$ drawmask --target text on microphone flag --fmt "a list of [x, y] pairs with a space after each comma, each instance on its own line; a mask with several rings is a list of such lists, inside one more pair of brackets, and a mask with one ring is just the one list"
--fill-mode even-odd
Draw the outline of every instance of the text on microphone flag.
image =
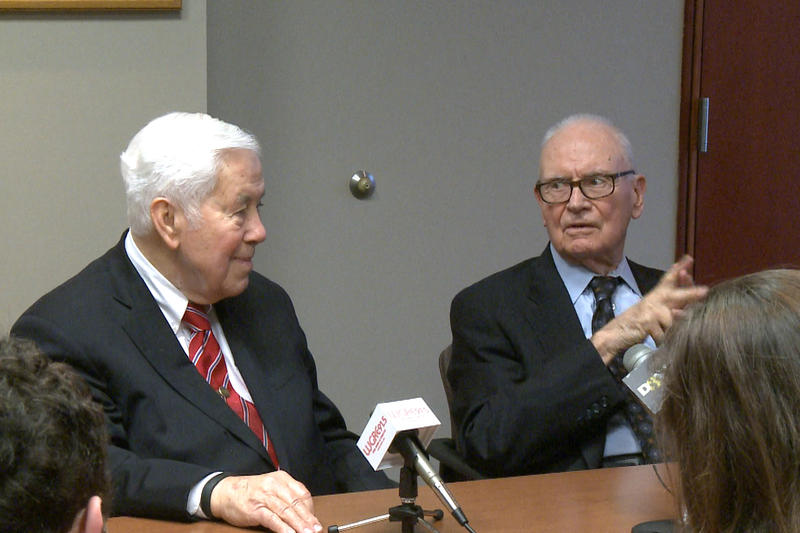
[[417, 430], [419, 440], [423, 446], [427, 447], [431, 440], [436, 429], [441, 423], [422, 398], [411, 399], [377, 404], [357, 443], [359, 449], [375, 470], [380, 470], [395, 466], [402, 466], [403, 462], [402, 455], [388, 451], [396, 435], [402, 431]]

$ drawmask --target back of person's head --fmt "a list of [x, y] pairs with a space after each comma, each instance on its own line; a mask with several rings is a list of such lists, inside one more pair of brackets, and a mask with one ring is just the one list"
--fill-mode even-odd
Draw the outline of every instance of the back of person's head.
[[[0, 339], [0, 530], [4, 533], [64, 533], [72, 530], [73, 525], [85, 524], [86, 509], [92, 499], [99, 510], [98, 498], [109, 494], [109, 477], [106, 464], [107, 435], [102, 409], [92, 401], [88, 388], [78, 375], [67, 365], [50, 361], [40, 353], [31, 341], [12, 338]], [[99, 527], [102, 527], [102, 516], [98, 516]]]
[[121, 171], [126, 190], [128, 222], [134, 235], [144, 235], [151, 231], [150, 207], [152, 200], [158, 197], [164, 197], [184, 209], [190, 221], [198, 218], [199, 203], [210, 194], [216, 183], [216, 177], [225, 152], [232, 149], [245, 149], [260, 153], [260, 147], [254, 136], [233, 125], [200, 113], [187, 113], [175, 112], [153, 119], [133, 137], [125, 151], [120, 155]]
[[661, 350], [665, 361], [670, 362], [664, 377], [665, 397], [658, 417], [666, 448], [679, 467], [679, 505], [692, 532], [757, 532], [784, 533], [800, 531], [800, 270], [771, 270], [745, 276], [722, 283], [711, 289], [705, 302], [694, 307], [670, 331]]

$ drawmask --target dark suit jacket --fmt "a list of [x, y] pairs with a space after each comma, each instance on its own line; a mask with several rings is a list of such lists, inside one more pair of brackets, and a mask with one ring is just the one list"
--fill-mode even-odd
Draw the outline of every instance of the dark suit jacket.
[[[124, 252], [124, 235], [118, 245], [86, 267], [83, 271], [36, 302], [17, 321], [11, 333], [33, 339], [47, 355], [75, 366], [89, 384], [94, 397], [104, 408], [111, 437], [110, 460], [114, 490], [112, 513], [187, 520], [186, 506], [189, 489], [214, 470], [251, 475], [275, 470], [261, 442], [200, 376], [184, 352], [147, 287]], [[215, 308], [238, 366], [273, 443], [281, 467], [315, 494], [391, 487], [388, 477], [373, 471], [355, 445], [356, 436], [347, 431], [342, 416], [332, 402], [318, 389], [315, 366], [288, 295], [276, 284], [253, 272], [247, 289], [241, 295], [216, 303]]]
[[[596, 468], [602, 461], [607, 419], [626, 397], [590, 342], [586, 339], [568, 293], [556, 269], [549, 246], [541, 256], [529, 259], [478, 282], [460, 292], [453, 300], [450, 314], [453, 337], [453, 350], [448, 376], [454, 395], [453, 413], [458, 429], [457, 444], [469, 463], [488, 476], [501, 476]], [[658, 282], [661, 272], [628, 261], [641, 292], [647, 292]]]

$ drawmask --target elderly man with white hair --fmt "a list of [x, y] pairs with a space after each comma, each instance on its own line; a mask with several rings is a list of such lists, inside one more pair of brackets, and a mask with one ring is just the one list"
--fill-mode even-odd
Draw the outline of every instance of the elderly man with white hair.
[[542, 142], [538, 180], [533, 188], [550, 242], [541, 254], [477, 282], [456, 295], [451, 305], [452, 357], [448, 375], [453, 390], [457, 445], [470, 464], [488, 476], [506, 476], [657, 462], [661, 460], [648, 415], [619, 381], [626, 371], [621, 364], [622, 352], [636, 343], [657, 343], [684, 307], [704, 296], [706, 288], [692, 286], [691, 257], [682, 258], [665, 273], [629, 261], [624, 253], [628, 224], [643, 214], [646, 179], [635, 168], [629, 140], [607, 119], [593, 115], [572, 115], [549, 129]]
[[337, 408], [318, 388], [315, 365], [288, 295], [280, 286], [253, 271], [254, 248], [267, 237], [258, 212], [265, 189], [257, 139], [235, 126], [202, 114], [172, 113], [151, 121], [133, 138], [121, 158], [130, 228], [115, 247], [30, 307], [13, 326], [14, 334], [33, 339], [48, 356], [74, 366], [90, 385], [95, 400], [103, 406], [111, 439], [109, 454], [114, 487], [112, 513], [182, 520], [212, 517], [239, 526], [263, 526], [275, 531], [319, 531], [323, 528], [314, 515], [312, 495], [389, 487], [392, 483], [363, 459]]

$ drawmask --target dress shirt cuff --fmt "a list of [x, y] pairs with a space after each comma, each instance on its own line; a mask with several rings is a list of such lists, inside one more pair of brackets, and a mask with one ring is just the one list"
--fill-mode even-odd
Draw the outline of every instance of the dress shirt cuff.
[[208, 481], [223, 472], [220, 471], [211, 473], [205, 477], [190, 490], [186, 508], [189, 515], [201, 519], [209, 519], [202, 510], [200, 506], [202, 491]]

